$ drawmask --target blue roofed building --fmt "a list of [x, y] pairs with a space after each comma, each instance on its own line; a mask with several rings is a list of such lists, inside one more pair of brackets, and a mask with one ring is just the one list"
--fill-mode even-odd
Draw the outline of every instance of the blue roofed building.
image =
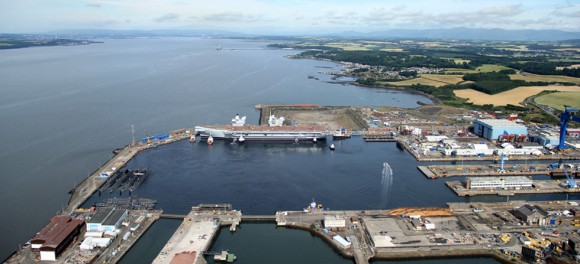
[[474, 134], [486, 139], [493, 140], [497, 140], [500, 136], [505, 135], [527, 135], [528, 131], [526, 126], [517, 123], [506, 119], [478, 119], [474, 121]]

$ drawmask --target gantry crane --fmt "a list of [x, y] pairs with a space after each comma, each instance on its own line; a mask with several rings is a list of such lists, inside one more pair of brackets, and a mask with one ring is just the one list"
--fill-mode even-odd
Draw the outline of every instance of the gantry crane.
[[560, 150], [564, 150], [568, 148], [565, 144], [565, 140], [567, 129], [567, 123], [571, 120], [576, 122], [580, 122], [580, 117], [575, 115], [580, 111], [576, 108], [564, 105], [564, 110], [560, 115], [560, 139], [558, 147], [557, 145], [557, 150], [562, 151]]

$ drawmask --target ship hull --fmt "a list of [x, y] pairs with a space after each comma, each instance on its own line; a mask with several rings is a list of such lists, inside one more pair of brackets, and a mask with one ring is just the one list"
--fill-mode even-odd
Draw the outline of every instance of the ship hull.
[[201, 127], [196, 131], [199, 131], [202, 139], [206, 139], [211, 135], [214, 140], [230, 140], [239, 139], [241, 135], [245, 141], [287, 141], [291, 142], [300, 141], [318, 141], [326, 141], [328, 135], [323, 131], [318, 131], [306, 130], [302, 131], [294, 128], [291, 130], [286, 131], [282, 130], [276, 131], [260, 131], [236, 130], [215, 129], [206, 127]]
[[[318, 141], [326, 141], [327, 139], [325, 135], [311, 136], [288, 136], [280, 135], [262, 136], [244, 135], [244, 142], [249, 141], [285, 141], [292, 142], [297, 140], [300, 141], [314, 141], [314, 137]], [[214, 140], [229, 140], [238, 139], [240, 136], [228, 136], [228, 135], [221, 137], [212, 135]], [[200, 134], [202, 139], [208, 139], [209, 135]]]

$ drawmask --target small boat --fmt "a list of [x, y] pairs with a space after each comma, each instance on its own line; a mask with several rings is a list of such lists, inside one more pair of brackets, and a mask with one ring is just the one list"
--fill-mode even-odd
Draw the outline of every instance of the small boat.
[[317, 143], [317, 138], [313, 138], [313, 143]]
[[196, 137], [194, 133], [190, 138], [189, 141], [192, 143], [196, 142]]
[[210, 135], [207, 139], [207, 144], [209, 145], [213, 145], [214, 141], [213, 137]]
[[335, 147], [334, 144], [331, 144], [329, 147], [329, 149], [333, 151], [334, 149], [335, 151]]
[[242, 143], [246, 140], [245, 139], [241, 134], [238, 140], [238, 142]]
[[237, 258], [235, 254], [231, 253], [230, 253], [226, 250], [222, 251], [220, 252], [222, 253], [216, 254], [214, 256], [214, 262], [222, 262], [233, 263]]

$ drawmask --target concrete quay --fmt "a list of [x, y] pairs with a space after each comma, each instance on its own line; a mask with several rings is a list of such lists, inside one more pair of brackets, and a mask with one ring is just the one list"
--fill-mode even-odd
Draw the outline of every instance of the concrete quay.
[[[513, 212], [516, 208], [533, 203], [524, 201], [516, 201], [505, 203], [450, 203], [447, 216], [442, 208], [406, 208], [390, 210], [343, 211], [322, 211], [314, 210], [309, 212], [293, 211], [276, 212], [276, 220], [279, 226], [307, 230], [323, 239], [344, 257], [353, 258], [356, 263], [367, 263], [371, 260], [395, 260], [406, 259], [464, 257], [492, 257], [504, 263], [528, 263], [522, 259], [521, 250], [524, 245], [536, 249], [539, 256], [543, 256], [543, 241], [550, 241], [560, 247], [569, 239], [580, 239], [576, 232], [578, 223], [573, 217], [564, 216], [560, 213], [568, 209], [580, 210], [576, 202], [555, 201], [543, 202], [534, 202], [533, 205], [541, 206], [551, 217], [556, 219], [555, 224], [534, 223], [525, 221], [516, 217]], [[340, 227], [326, 227], [325, 217], [342, 220]], [[338, 235], [350, 241], [350, 245], [346, 246], [332, 238]], [[532, 244], [525, 244], [521, 238], [524, 234], [531, 237]], [[559, 230], [559, 236], [551, 234], [554, 229]], [[564, 258], [567, 253], [553, 253]]]
[[172, 263], [173, 259], [187, 259], [191, 263], [205, 263], [204, 254], [208, 249], [221, 226], [231, 225], [235, 231], [235, 228], [241, 221], [242, 215], [240, 211], [232, 210], [213, 210], [206, 207], [198, 206], [192, 208], [192, 210], [184, 219], [182, 223], [154, 260], [153, 263], [158, 264]]
[[518, 194], [534, 194], [557, 193], [580, 193], [580, 188], [569, 188], [560, 186], [560, 181], [556, 180], [533, 180], [534, 188], [508, 189], [466, 189], [465, 184], [459, 181], [449, 181], [445, 183], [447, 186], [459, 196], [466, 196], [489, 195], [510, 196]]
[[160, 140], [155, 140], [150, 143], [143, 143], [139, 142], [132, 145], [128, 145], [121, 149], [117, 150], [115, 155], [76, 186], [72, 193], [65, 211], [67, 213], [71, 213], [81, 205], [108, 180], [106, 179], [108, 178], [100, 177], [101, 173], [112, 172], [121, 168], [137, 155], [140, 151], [151, 148], [189, 138], [191, 134], [185, 132], [194, 130], [180, 129], [172, 132], [168, 138]]
[[[157, 210], [153, 211], [136, 211], [130, 211], [129, 217], [130, 221], [128, 226], [121, 229], [120, 235], [101, 253], [99, 257], [94, 263], [117, 263], [122, 258], [150, 227], [153, 223], [159, 219], [162, 212]], [[139, 227], [135, 229], [130, 229], [140, 217], [144, 217], [142, 221], [138, 223]], [[126, 239], [121, 236], [126, 233], [131, 231], [131, 235]]]
[[[550, 170], [542, 168], [540, 169], [529, 169], [530, 166], [522, 164], [516, 165], [505, 166], [505, 172], [499, 172], [500, 168], [500, 165], [494, 164], [482, 164], [478, 165], [442, 165], [418, 166], [418, 168], [426, 177], [431, 179], [440, 178], [455, 177], [478, 176], [499, 176], [503, 177], [514, 176], [522, 176], [543, 175], [548, 176]], [[543, 166], [539, 164], [534, 164], [531, 166]]]

